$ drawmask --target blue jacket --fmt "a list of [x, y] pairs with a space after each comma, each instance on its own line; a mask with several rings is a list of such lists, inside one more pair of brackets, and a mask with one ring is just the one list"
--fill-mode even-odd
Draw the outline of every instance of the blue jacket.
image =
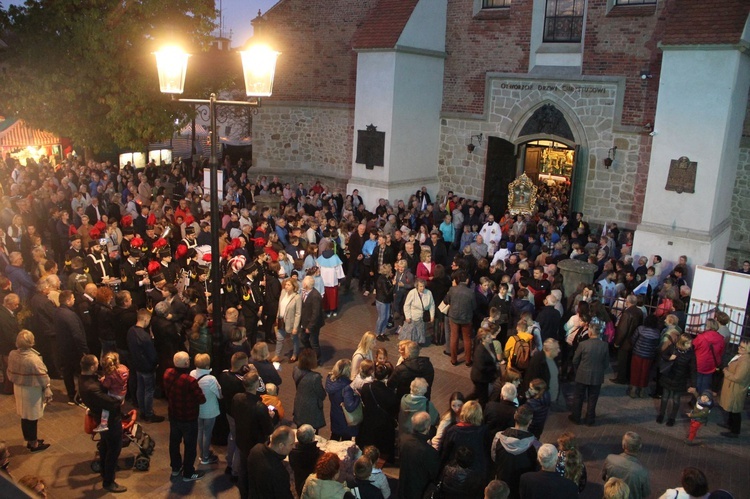
[[642, 325], [635, 330], [632, 337], [633, 347], [633, 354], [646, 359], [655, 359], [657, 354], [661, 337], [659, 329], [647, 327]]
[[326, 378], [325, 388], [330, 400], [331, 406], [330, 414], [331, 432], [349, 438], [358, 435], [358, 427], [354, 426], [348, 426], [342, 410], [341, 403], [343, 402], [348, 412], [352, 412], [360, 405], [361, 401], [350, 386], [351, 380], [343, 376], [334, 381], [329, 377]]

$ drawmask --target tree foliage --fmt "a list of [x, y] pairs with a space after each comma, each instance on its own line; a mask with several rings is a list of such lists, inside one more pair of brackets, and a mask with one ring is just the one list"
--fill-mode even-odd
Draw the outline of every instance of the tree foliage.
[[0, 54], [0, 114], [23, 118], [31, 125], [72, 139], [76, 144], [96, 150], [110, 149], [113, 145], [139, 149], [149, 142], [171, 136], [177, 119], [184, 119], [187, 107], [170, 100], [159, 92], [155, 60], [152, 54], [160, 45], [177, 37], [190, 42], [186, 49], [194, 53], [206, 50], [215, 17], [214, 0], [27, 0], [23, 6], [10, 6], [7, 10], [7, 30], [3, 39], [10, 46]]

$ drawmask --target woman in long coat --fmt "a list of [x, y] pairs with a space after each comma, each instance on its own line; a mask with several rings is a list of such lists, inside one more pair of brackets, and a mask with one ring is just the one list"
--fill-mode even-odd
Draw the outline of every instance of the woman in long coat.
[[39, 353], [33, 349], [35, 342], [33, 333], [27, 330], [22, 330], [17, 334], [16, 343], [17, 349], [10, 352], [8, 363], [8, 378], [13, 382], [17, 413], [21, 418], [21, 425], [24, 438], [27, 442], [27, 448], [32, 452], [38, 452], [44, 450], [51, 445], [37, 438], [37, 422], [43, 416], [45, 404], [52, 400], [52, 393], [47, 369]]
[[728, 414], [727, 424], [728, 432], [722, 432], [722, 436], [733, 438], [739, 438], [741, 426], [741, 414], [743, 409], [748, 387], [750, 383], [750, 338], [745, 337], [741, 339], [737, 355], [732, 358], [724, 370], [724, 379], [720, 396], [720, 405]]
[[326, 397], [326, 392], [323, 387], [321, 374], [313, 370], [317, 367], [317, 357], [314, 350], [306, 348], [300, 352], [299, 363], [293, 370], [293, 377], [296, 387], [293, 412], [293, 421], [299, 427], [304, 424], [310, 424], [317, 431], [326, 425], [323, 407], [323, 403]]
[[362, 449], [369, 445], [376, 446], [384, 459], [388, 462], [393, 462], [395, 455], [396, 418], [399, 410], [399, 400], [396, 394], [384, 384], [393, 370], [385, 364], [378, 364], [375, 368], [375, 381], [366, 384], [360, 389], [360, 393], [363, 405], [363, 419], [356, 440], [357, 445]]

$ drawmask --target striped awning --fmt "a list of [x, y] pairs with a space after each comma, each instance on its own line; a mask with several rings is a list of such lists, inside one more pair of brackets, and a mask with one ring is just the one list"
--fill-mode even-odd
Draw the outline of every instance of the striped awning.
[[23, 120], [18, 120], [0, 133], [0, 147], [7, 147], [46, 146], [58, 145], [62, 142], [54, 134], [29, 127]]

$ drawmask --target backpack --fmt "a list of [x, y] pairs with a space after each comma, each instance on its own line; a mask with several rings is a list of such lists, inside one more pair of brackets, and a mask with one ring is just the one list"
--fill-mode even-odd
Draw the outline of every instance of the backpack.
[[512, 356], [511, 366], [514, 368], [522, 371], [527, 369], [529, 365], [531, 354], [531, 347], [530, 342], [522, 339], [518, 335], [514, 335], [515, 341]]

